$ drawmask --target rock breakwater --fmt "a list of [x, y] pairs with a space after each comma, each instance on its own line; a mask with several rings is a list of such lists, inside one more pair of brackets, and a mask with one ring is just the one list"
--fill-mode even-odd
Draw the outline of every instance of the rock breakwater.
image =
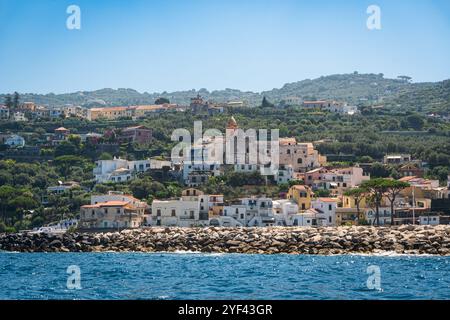
[[107, 251], [124, 252], [136, 251], [141, 252], [164, 252], [189, 251], [219, 253], [243, 253], [274, 254], [278, 253], [297, 254], [335, 254], [395, 252], [401, 254], [419, 254], [450, 255], [450, 225], [424, 226], [403, 225], [394, 227], [357, 226], [349, 227], [320, 227], [316, 228], [302, 227], [233, 228], [171, 228], [157, 227], [135, 230], [124, 230], [120, 232], [94, 233], [36, 234], [26, 233], [0, 234], [0, 250], [24, 252], [103, 252]]

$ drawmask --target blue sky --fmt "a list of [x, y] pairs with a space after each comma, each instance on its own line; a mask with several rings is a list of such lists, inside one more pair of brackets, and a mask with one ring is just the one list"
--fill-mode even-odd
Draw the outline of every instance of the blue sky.
[[[284, 83], [338, 73], [362, 72], [384, 73], [388, 78], [408, 74], [416, 81], [437, 81], [450, 78], [450, 1], [446, 0], [317, 0], [313, 1], [289, 0], [73, 0], [0, 0], [0, 93], [13, 92], [59, 93], [106, 88], [132, 88], [139, 91], [156, 92], [206, 88], [210, 90], [229, 88], [258, 91], [281, 87]], [[66, 25], [66, 7], [76, 3], [81, 9], [81, 30], [67, 30]], [[381, 7], [381, 30], [367, 30], [367, 6], [375, 4]]]

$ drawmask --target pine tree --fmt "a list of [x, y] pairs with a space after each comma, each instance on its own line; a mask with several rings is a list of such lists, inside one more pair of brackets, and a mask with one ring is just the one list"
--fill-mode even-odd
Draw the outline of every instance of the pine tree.
[[19, 105], [20, 96], [18, 92], [14, 92], [13, 103], [13, 105], [14, 109], [18, 109]]
[[266, 98], [264, 95], [262, 102], [262, 107], [265, 108], [270, 108], [274, 107], [274, 105], [266, 99]]

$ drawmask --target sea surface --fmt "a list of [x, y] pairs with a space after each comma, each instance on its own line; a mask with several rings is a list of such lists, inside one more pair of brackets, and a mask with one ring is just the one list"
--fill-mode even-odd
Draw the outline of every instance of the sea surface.
[[181, 253], [20, 253], [0, 252], [0, 299], [450, 299], [450, 257], [422, 256], [394, 256], [352, 255], [321, 256], [305, 255], [260, 255]]

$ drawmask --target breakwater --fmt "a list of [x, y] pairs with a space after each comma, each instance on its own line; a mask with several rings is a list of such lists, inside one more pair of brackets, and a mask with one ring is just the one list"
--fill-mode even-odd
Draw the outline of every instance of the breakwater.
[[225, 253], [247, 253], [270, 254], [280, 253], [297, 254], [325, 254], [368, 253], [393, 252], [401, 254], [419, 254], [450, 255], [450, 225], [426, 226], [403, 225], [392, 227], [359, 226], [345, 227], [277, 227], [255, 228], [219, 228], [215, 227], [199, 228], [154, 227], [145, 229], [131, 230], [124, 230], [120, 232], [94, 233], [37, 234], [26, 233], [0, 234], [0, 250], [24, 252], [103, 252], [107, 251], [124, 252], [164, 252], [187, 251]]

